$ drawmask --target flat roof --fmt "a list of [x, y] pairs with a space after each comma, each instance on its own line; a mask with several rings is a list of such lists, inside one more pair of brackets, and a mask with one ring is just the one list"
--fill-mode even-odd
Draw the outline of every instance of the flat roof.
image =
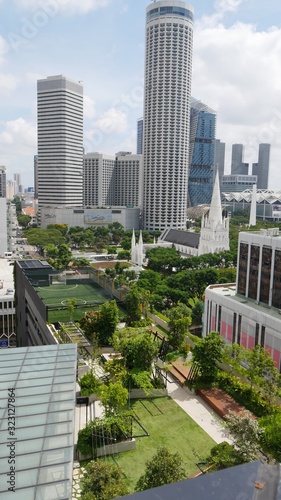
[[[1, 257], [0, 262], [0, 298], [9, 295], [7, 296], [13, 297], [14, 295], [14, 281], [13, 274], [14, 264], [10, 265], [11, 261], [10, 263], [8, 259], [2, 259]], [[13, 290], [13, 292], [7, 292], [7, 290]], [[13, 260], [12, 257], [11, 260]]]
[[72, 486], [74, 439], [74, 424], [77, 354], [77, 344], [63, 344], [46, 346], [33, 346], [2, 350], [0, 352], [0, 497], [8, 498], [9, 493], [13, 492], [12, 498], [16, 500], [55, 500], [60, 499], [67, 500], [72, 498]]

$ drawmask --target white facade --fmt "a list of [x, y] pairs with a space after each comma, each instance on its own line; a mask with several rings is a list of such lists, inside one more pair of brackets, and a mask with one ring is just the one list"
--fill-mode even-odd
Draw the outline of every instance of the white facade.
[[119, 206], [138, 207], [142, 205], [143, 182], [143, 168], [142, 155], [134, 155], [128, 152], [124, 153], [120, 152], [113, 156], [97, 153], [88, 153], [84, 155], [83, 182], [83, 203], [85, 207], [90, 206], [104, 207], [109, 205], [114, 206]]
[[189, 131], [192, 64], [193, 28], [193, 7], [186, 2], [170, 0], [161, 0], [150, 4], [146, 10], [145, 86], [144, 91], [144, 130], [143, 143], [144, 165], [144, 228], [151, 231], [156, 230], [163, 230], [167, 227], [185, 229], [186, 223], [187, 189], [189, 153]]
[[79, 226], [85, 228], [93, 226], [103, 226], [107, 227], [110, 223], [118, 222], [123, 225], [125, 230], [130, 230], [134, 229], [139, 230], [140, 226], [140, 208], [130, 208], [113, 206], [108, 208], [86, 207], [41, 207], [41, 227], [44, 228], [51, 224], [67, 224], [68, 227]]
[[0, 348], [12, 347], [16, 347], [15, 320], [15, 314], [14, 291], [13, 268], [8, 259], [1, 258], [0, 261]]
[[7, 203], [6, 198], [1, 198], [0, 196], [0, 211], [1, 215], [0, 220], [0, 257], [3, 257], [7, 249], [8, 234], [7, 229]]
[[143, 159], [142, 155], [126, 154], [116, 155], [116, 176], [115, 199], [115, 204], [119, 206], [123, 206], [138, 207], [142, 206], [143, 190]]
[[219, 173], [217, 170], [215, 180], [210, 209], [209, 213], [205, 216], [203, 215], [202, 219], [200, 237], [200, 241], [198, 249], [198, 255], [209, 253], [217, 253], [229, 250], [229, 217], [222, 217], [222, 210], [219, 180]]
[[48, 77], [37, 82], [38, 130], [38, 191], [39, 207], [46, 204], [50, 205], [81, 206], [82, 202], [83, 147], [83, 86], [78, 82], [73, 81], [61, 75]]
[[95, 152], [93, 153], [88, 153], [84, 155], [83, 178], [83, 204], [85, 207], [90, 206], [94, 206], [101, 207], [114, 204], [114, 182], [115, 160], [115, 156], [106, 155]]

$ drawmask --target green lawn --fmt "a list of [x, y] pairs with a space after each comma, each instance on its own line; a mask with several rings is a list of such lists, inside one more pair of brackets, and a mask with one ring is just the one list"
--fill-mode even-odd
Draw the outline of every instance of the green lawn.
[[196, 462], [204, 460], [208, 455], [212, 447], [216, 444], [171, 398], [165, 398], [158, 398], [133, 401], [131, 407], [142, 424], [149, 433], [149, 437], [137, 438], [137, 446], [136, 450], [115, 455], [114, 457], [107, 457], [106, 460], [112, 460], [118, 464], [123, 470], [130, 492], [134, 491], [135, 484], [144, 471], [146, 461], [151, 459], [159, 446], [164, 445], [173, 453], [178, 452], [182, 459], [188, 478], [198, 471]]

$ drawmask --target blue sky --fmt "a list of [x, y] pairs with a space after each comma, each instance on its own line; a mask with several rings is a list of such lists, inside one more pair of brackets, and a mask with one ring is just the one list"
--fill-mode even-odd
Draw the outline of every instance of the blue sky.
[[[150, 1], [146, 0], [0, 0], [0, 165], [7, 165], [7, 178], [12, 178], [13, 172], [21, 172], [23, 185], [33, 185], [33, 156], [36, 152], [36, 79], [57, 74], [63, 74], [75, 80], [83, 80], [85, 97], [85, 148], [87, 152], [96, 151], [111, 154], [123, 149], [135, 152], [136, 146], [136, 119], [142, 115], [144, 54], [145, 10]], [[257, 161], [258, 144], [266, 141], [272, 144], [269, 188], [281, 189], [281, 177], [279, 173], [281, 154], [281, 24], [280, 7], [277, 0], [262, 1], [258, 0], [195, 0], [192, 4], [195, 10], [194, 50], [192, 95], [217, 111], [217, 137], [227, 143], [226, 174], [230, 169], [230, 150], [233, 143], [245, 143], [245, 161]]]

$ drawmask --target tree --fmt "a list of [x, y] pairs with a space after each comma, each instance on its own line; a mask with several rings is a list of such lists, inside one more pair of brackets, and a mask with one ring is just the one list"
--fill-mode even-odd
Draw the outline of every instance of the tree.
[[51, 224], [47, 226], [47, 229], [55, 229], [59, 230], [64, 237], [65, 237], [68, 231], [68, 225], [66, 224], [61, 224], [57, 223], [55, 224]]
[[119, 414], [122, 410], [126, 404], [128, 399], [128, 390], [122, 386], [122, 382], [118, 381], [114, 383], [109, 382], [109, 385], [102, 385], [100, 389], [100, 398], [101, 402], [104, 407], [106, 417]]
[[58, 250], [57, 246], [52, 243], [51, 243], [45, 247], [45, 250], [48, 256], [55, 259], [58, 255]]
[[111, 500], [114, 498], [121, 497], [128, 494], [128, 490], [123, 478], [123, 472], [118, 466], [108, 461], [97, 460], [89, 463], [85, 466], [86, 471], [83, 478], [82, 483], [81, 500]]
[[264, 429], [260, 428], [258, 422], [249, 411], [245, 410], [243, 413], [237, 414], [233, 412], [229, 412], [228, 416], [226, 417], [228, 429], [233, 436], [233, 444], [239, 451], [242, 459], [245, 462], [256, 460], [258, 455], [262, 437], [264, 433]]
[[117, 305], [115, 300], [107, 301], [100, 306], [99, 310], [93, 319], [93, 330], [98, 333], [99, 345], [103, 346], [108, 345], [111, 338], [115, 330], [119, 320], [119, 314]]
[[189, 312], [191, 316], [192, 324], [193, 325], [202, 325], [203, 304], [203, 303], [204, 302], [197, 297], [193, 297], [195, 298], [191, 298], [188, 300]]
[[27, 215], [21, 214], [19, 214], [17, 218], [19, 226], [22, 226], [23, 228], [27, 228], [31, 220], [31, 217]]
[[76, 303], [77, 303], [77, 299], [75, 298], [71, 298], [73, 299], [66, 299], [67, 308], [69, 313], [69, 316], [71, 321], [73, 320], [73, 316]]
[[185, 336], [188, 332], [188, 329], [191, 323], [190, 313], [189, 308], [184, 304], [180, 303], [171, 309], [166, 311], [166, 315], [168, 316], [169, 320], [168, 325], [170, 330], [169, 333], [169, 341], [173, 348], [176, 350], [180, 348], [184, 342]]
[[211, 464], [215, 466], [216, 470], [220, 470], [238, 465], [244, 462], [243, 458], [238, 450], [234, 446], [229, 444], [229, 443], [225, 441], [216, 445], [211, 449], [210, 456], [207, 461]]
[[136, 369], [140, 371], [146, 371], [150, 373], [153, 360], [157, 352], [157, 348], [151, 335], [146, 331], [129, 328], [116, 332], [113, 340], [113, 344], [116, 350], [121, 352], [122, 356], [125, 358], [125, 365], [128, 370]]
[[141, 303], [141, 299], [139, 291], [135, 288], [133, 288], [126, 294], [125, 301], [127, 313], [127, 321], [128, 325], [130, 325], [135, 322], [140, 320], [141, 318], [141, 308], [140, 310]]
[[267, 378], [268, 380], [275, 379], [278, 374], [274, 362], [269, 353], [262, 346], [258, 344], [254, 348], [247, 351], [247, 377], [250, 381], [252, 387], [255, 382], [263, 382]]
[[224, 342], [221, 338], [219, 332], [212, 331], [205, 337], [199, 340], [195, 345], [193, 349], [193, 355], [192, 359], [194, 364], [199, 367], [201, 374], [201, 379], [208, 381], [213, 381], [216, 377], [218, 369], [217, 362], [222, 361], [224, 352]]
[[146, 462], [145, 473], [138, 479], [136, 486], [136, 491], [141, 491], [183, 480], [187, 477], [186, 473], [182, 465], [182, 460], [179, 454], [177, 453], [172, 454], [166, 447], [160, 447], [150, 461]]
[[66, 244], [60, 244], [58, 250], [58, 255], [57, 260], [60, 265], [67, 267], [72, 258], [72, 253], [69, 248]]

